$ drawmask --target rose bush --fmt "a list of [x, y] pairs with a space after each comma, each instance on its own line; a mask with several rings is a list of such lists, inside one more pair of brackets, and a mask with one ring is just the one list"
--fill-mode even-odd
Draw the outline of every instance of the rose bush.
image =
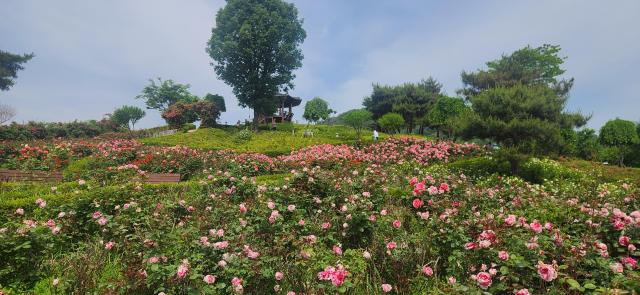
[[[581, 177], [574, 181], [551, 179], [536, 185], [514, 177], [490, 176], [473, 179], [448, 168], [447, 158], [475, 153], [475, 147], [464, 148], [450, 143], [432, 144], [410, 140], [391, 141], [356, 149], [349, 147], [315, 147], [277, 159], [257, 154], [239, 154], [228, 151], [203, 151], [180, 147], [148, 147], [132, 141], [113, 141], [94, 144], [89, 157], [98, 169], [110, 170], [120, 181], [106, 184], [87, 178], [54, 186], [3, 184], [0, 202], [0, 290], [6, 293], [72, 293], [181, 294], [198, 293], [295, 294], [380, 294], [384, 293], [419, 294], [445, 293], [464, 294], [567, 294], [633, 291], [640, 288], [640, 272], [637, 265], [640, 242], [640, 191], [635, 184], [597, 182]], [[188, 182], [166, 185], [146, 185], [131, 177], [141, 171], [193, 171]], [[289, 172], [277, 182], [261, 183], [256, 176], [277, 172]], [[193, 168], [186, 168], [190, 160], [197, 161]]]

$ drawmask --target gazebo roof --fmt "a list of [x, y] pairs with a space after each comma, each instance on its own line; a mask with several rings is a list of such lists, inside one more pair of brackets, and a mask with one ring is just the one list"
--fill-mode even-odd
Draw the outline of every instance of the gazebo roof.
[[300, 105], [302, 101], [299, 97], [295, 97], [291, 96], [288, 94], [278, 94], [274, 96], [280, 100], [280, 104], [285, 107], [294, 107]]

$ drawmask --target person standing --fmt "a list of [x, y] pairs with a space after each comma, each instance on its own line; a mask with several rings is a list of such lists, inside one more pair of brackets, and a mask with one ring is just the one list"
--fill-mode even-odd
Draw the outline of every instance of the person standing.
[[378, 141], [379, 134], [378, 134], [377, 130], [374, 129], [373, 132], [373, 141], [376, 142]]

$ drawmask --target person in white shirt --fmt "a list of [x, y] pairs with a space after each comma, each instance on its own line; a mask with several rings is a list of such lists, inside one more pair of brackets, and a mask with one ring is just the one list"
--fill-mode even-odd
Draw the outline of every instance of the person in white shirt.
[[376, 142], [377, 142], [379, 135], [377, 131], [377, 130], [374, 129], [373, 132], [373, 141]]

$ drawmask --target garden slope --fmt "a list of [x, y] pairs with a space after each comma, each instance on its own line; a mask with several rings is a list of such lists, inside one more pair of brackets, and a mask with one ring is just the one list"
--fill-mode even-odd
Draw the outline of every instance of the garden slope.
[[[319, 144], [347, 144], [354, 143], [357, 139], [356, 133], [352, 128], [344, 126], [331, 126], [323, 125], [309, 126], [314, 133], [314, 137], [303, 137], [305, 125], [282, 125], [275, 131], [261, 131], [253, 134], [249, 140], [239, 138], [237, 131], [212, 128], [205, 128], [189, 133], [178, 133], [167, 136], [143, 139], [142, 142], [148, 145], [157, 145], [166, 146], [185, 145], [194, 148], [208, 149], [213, 150], [230, 149], [240, 152], [255, 152], [270, 155], [279, 155], [286, 154], [296, 149]], [[367, 130], [362, 136], [362, 140], [367, 142], [372, 140]], [[387, 136], [381, 133], [381, 139]]]

